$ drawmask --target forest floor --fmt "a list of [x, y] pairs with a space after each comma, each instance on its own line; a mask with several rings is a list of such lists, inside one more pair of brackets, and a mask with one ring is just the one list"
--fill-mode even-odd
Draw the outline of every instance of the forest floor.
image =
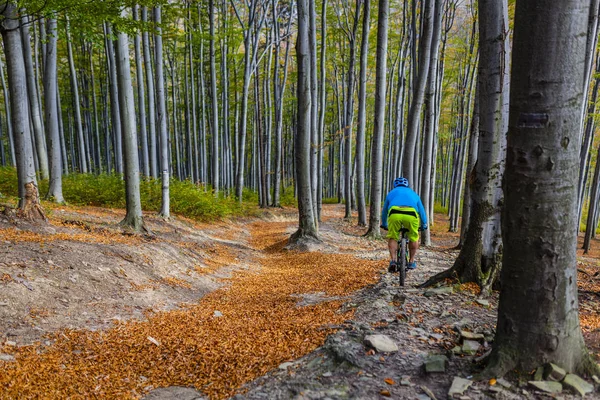
[[[147, 213], [144, 218], [153, 235], [131, 235], [117, 227], [125, 211], [99, 208], [49, 205], [50, 224], [37, 225], [0, 216], [0, 399], [52, 398], [241, 399], [414, 399], [445, 398], [455, 377], [470, 379], [477, 371], [476, 360], [489, 351], [494, 332], [498, 293], [481, 300], [474, 285], [446, 282], [438, 288], [418, 289], [414, 287], [431, 275], [450, 267], [456, 255], [457, 234], [448, 233], [445, 217], [438, 214], [432, 233], [432, 246], [419, 250], [418, 269], [409, 273], [406, 287], [397, 285], [397, 275], [387, 273], [386, 242], [363, 239], [363, 229], [343, 219], [343, 205], [326, 205], [320, 230], [322, 242], [303, 252], [286, 250], [287, 240], [298, 224], [295, 209], [266, 210], [258, 217], [212, 223], [199, 223], [179, 217], [166, 221]], [[600, 353], [600, 242], [594, 241], [591, 254], [579, 257], [580, 317], [586, 343], [598, 360]], [[494, 382], [474, 382], [458, 396], [463, 400], [494, 398], [543, 398], [547, 396], [517, 379]], [[379, 353], [363, 343], [367, 335], [385, 335], [398, 346], [399, 351]], [[445, 372], [424, 373], [424, 364], [434, 355], [446, 355]], [[473, 351], [460, 350], [460, 331], [482, 334]], [[557, 397], [574, 398], [573, 392], [565, 391]], [[598, 391], [587, 398], [600, 398]]]

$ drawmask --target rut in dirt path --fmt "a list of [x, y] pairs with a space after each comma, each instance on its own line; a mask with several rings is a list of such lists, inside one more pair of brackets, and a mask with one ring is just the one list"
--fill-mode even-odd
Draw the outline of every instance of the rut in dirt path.
[[[282, 250], [293, 222], [257, 222], [250, 225], [250, 244], [258, 253], [250, 255], [256, 262], [247, 270], [235, 271], [224, 287], [207, 295], [196, 304], [175, 311], [148, 313], [146, 321], [123, 322], [106, 331], [61, 331], [54, 336], [56, 341], [52, 346], [2, 347], [0, 352], [13, 354], [16, 360], [12, 362], [0, 362], [0, 398], [137, 398], [156, 387], [177, 386], [193, 386], [211, 398], [225, 398], [234, 394], [240, 386], [285, 362], [308, 353], [323, 344], [325, 337], [332, 331], [327, 327], [351, 318], [351, 313], [340, 313], [341, 298], [377, 281], [382, 262], [355, 258], [352, 254], [301, 253]], [[300, 297], [319, 294], [319, 302], [299, 303]]]

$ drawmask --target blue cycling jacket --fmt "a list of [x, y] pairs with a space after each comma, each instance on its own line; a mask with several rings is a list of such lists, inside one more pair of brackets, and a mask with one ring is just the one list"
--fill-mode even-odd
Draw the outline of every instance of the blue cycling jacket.
[[383, 227], [387, 228], [388, 222], [387, 223], [389, 209], [394, 206], [403, 207], [411, 207], [418, 211], [420, 218], [420, 222], [421, 226], [427, 226], [427, 217], [421, 199], [413, 190], [408, 187], [400, 186], [390, 191], [386, 197], [382, 211], [381, 224]]

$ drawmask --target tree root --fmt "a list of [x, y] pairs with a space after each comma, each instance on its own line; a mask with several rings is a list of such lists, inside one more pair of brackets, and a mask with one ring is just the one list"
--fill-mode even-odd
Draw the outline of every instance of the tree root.
[[40, 203], [39, 194], [38, 189], [34, 182], [29, 182], [25, 184], [25, 197], [22, 205], [17, 212], [17, 217], [25, 219], [31, 222], [41, 221], [48, 222], [45, 212]]
[[584, 376], [600, 375], [600, 364], [596, 363], [592, 356], [586, 350], [583, 359], [577, 367], [577, 373]]
[[491, 354], [488, 358], [488, 363], [482, 372], [476, 376], [478, 380], [488, 380], [492, 378], [498, 378], [502, 377], [517, 366], [518, 357], [510, 352], [499, 350], [493, 350]]
[[425, 282], [417, 286], [417, 288], [424, 288], [433, 286], [433, 285], [442, 281], [448, 278], [455, 278], [456, 276], [456, 269], [457, 271], [456, 264], [454, 266], [431, 277]]

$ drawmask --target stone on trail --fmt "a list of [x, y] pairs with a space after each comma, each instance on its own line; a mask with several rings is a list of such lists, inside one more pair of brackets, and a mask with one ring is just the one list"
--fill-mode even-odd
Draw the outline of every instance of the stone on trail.
[[467, 331], [460, 330], [459, 332], [462, 340], [468, 340], [481, 341], [485, 340], [485, 336], [483, 334], [479, 333], [475, 333]]
[[565, 386], [579, 393], [583, 397], [585, 394], [593, 392], [594, 386], [584, 380], [578, 376], [573, 374], [567, 374], [562, 382]]
[[170, 387], [154, 389], [146, 395], [142, 400], [204, 400], [208, 399], [195, 389], [187, 387], [175, 386]]
[[449, 390], [448, 395], [451, 399], [455, 395], [461, 395], [470, 387], [473, 382], [470, 380], [459, 377], [454, 377], [453, 381]]
[[15, 357], [13, 355], [7, 354], [0, 354], [0, 361], [15, 361]]
[[444, 355], [432, 355], [427, 358], [424, 365], [426, 373], [441, 372], [445, 372], [446, 368], [446, 363], [448, 362], [448, 358]]
[[486, 307], [490, 305], [490, 302], [488, 300], [482, 299], [477, 299], [476, 302], [478, 304]]
[[560, 367], [552, 363], [549, 363], [544, 366], [544, 376], [546, 380], [554, 381], [559, 382], [563, 380], [566, 375], [566, 371]]
[[465, 340], [462, 347], [462, 352], [468, 355], [475, 355], [481, 346], [478, 341], [470, 340]]
[[600, 385], [600, 379], [597, 375], [593, 375], [592, 378], [593, 379], [595, 383]]
[[384, 335], [378, 335], [369, 335], [364, 338], [364, 343], [368, 346], [372, 347], [374, 349], [378, 352], [397, 352], [398, 348], [397, 344], [388, 336]]
[[215, 312], [214, 310], [213, 316], [217, 318], [219, 317], [223, 317], [223, 316], [222, 312], [221, 312], [217, 310]]
[[540, 391], [548, 393], [560, 393], [562, 390], [562, 384], [558, 382], [548, 381], [528, 381], [529, 385], [535, 388]]
[[512, 386], [512, 384], [503, 378], [498, 378], [497, 380], [497, 384], [507, 389], [510, 389]]
[[445, 287], [441, 287], [432, 289], [425, 291], [424, 296], [429, 297], [446, 294], [452, 294], [453, 292], [453, 288], [449, 286], [443, 286]]
[[278, 368], [281, 370], [286, 370], [290, 367], [294, 365], [294, 363], [292, 362], [285, 362], [281, 364], [280, 364]]
[[535, 372], [533, 378], [534, 381], [541, 381], [543, 380], [544, 368], [542, 367], [538, 367]]

